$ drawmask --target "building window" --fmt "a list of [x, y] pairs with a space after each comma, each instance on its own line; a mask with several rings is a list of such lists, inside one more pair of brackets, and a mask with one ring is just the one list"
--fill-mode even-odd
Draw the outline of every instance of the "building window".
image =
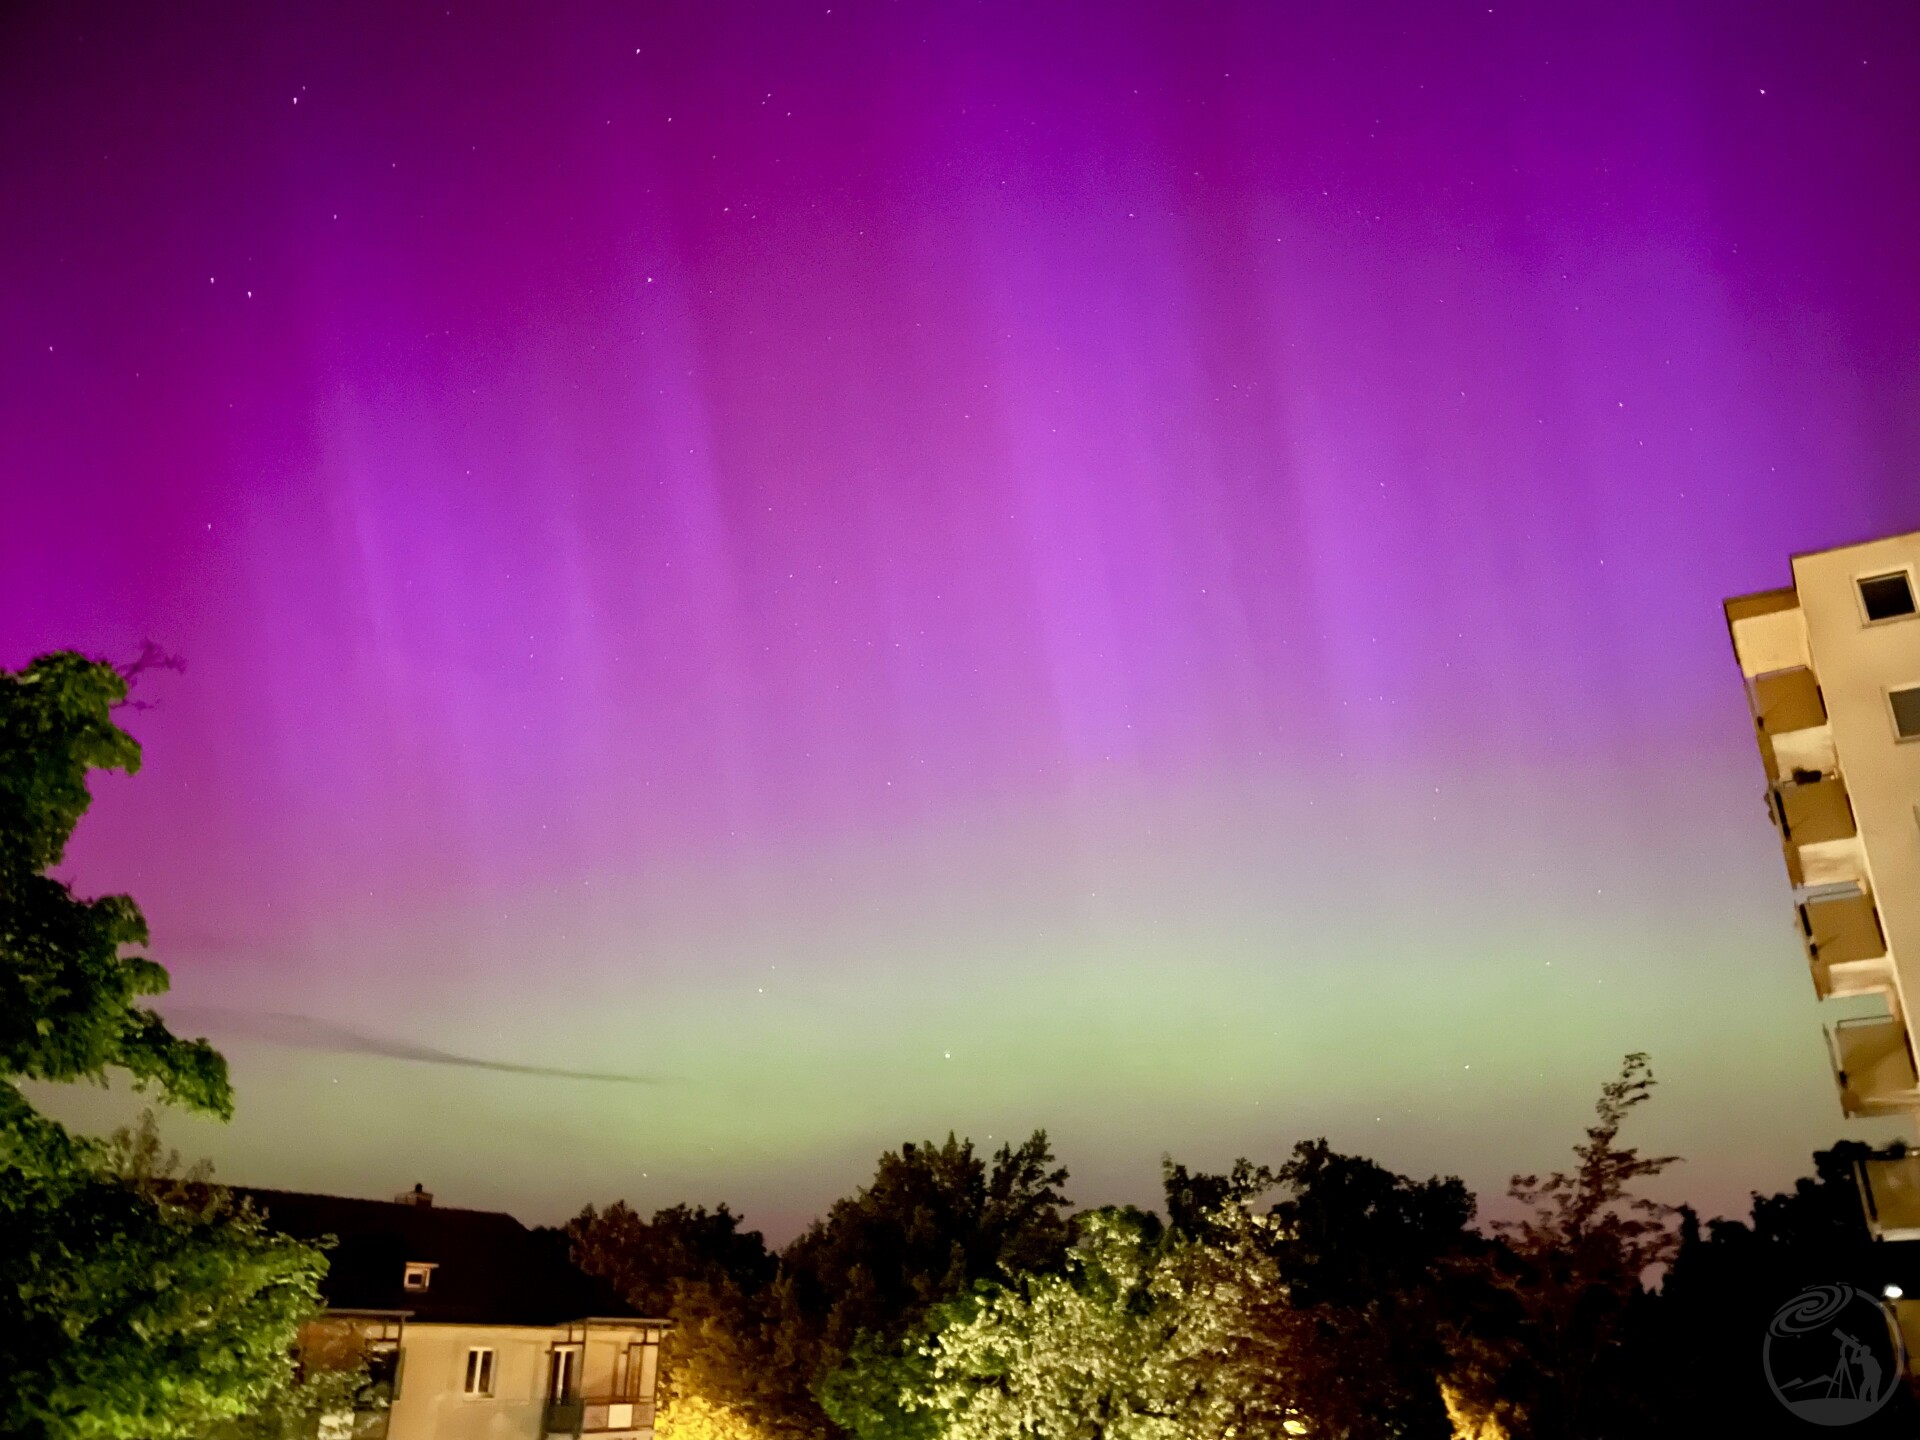
[[1903, 571], [1861, 578], [1857, 582], [1865, 615], [1869, 623], [1911, 616], [1916, 613], [1916, 605], [1909, 572]]
[[429, 1287], [432, 1272], [436, 1267], [433, 1263], [409, 1262], [405, 1268], [403, 1279], [403, 1288], [410, 1291], [423, 1291]]
[[464, 1394], [489, 1397], [493, 1392], [493, 1381], [495, 1352], [490, 1348], [470, 1348], [467, 1353], [464, 1386]]
[[1895, 730], [1900, 741], [1920, 739], [1920, 684], [1888, 691], [1888, 697]]

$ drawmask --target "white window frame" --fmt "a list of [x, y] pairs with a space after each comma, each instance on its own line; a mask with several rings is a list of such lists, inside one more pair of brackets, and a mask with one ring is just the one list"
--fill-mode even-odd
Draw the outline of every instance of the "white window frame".
[[430, 1288], [433, 1271], [438, 1268], [436, 1263], [428, 1262], [407, 1262], [403, 1274], [403, 1289], [412, 1292], [424, 1291]]
[[1902, 744], [1920, 742], [1920, 730], [1910, 734], [1902, 734], [1898, 715], [1893, 703], [1893, 696], [1897, 693], [1906, 693], [1920, 690], [1920, 682], [1911, 682], [1884, 687], [1887, 709], [1896, 744]]
[[[1910, 564], [1861, 571], [1852, 576], [1851, 582], [1862, 626], [1876, 627], [1920, 618], [1920, 585], [1916, 585], [1914, 569]], [[1865, 582], [1897, 576], [1904, 576], [1909, 594], [1915, 605], [1915, 609], [1903, 614], [1874, 619], [1868, 615], [1862, 586]]]
[[493, 1396], [497, 1379], [498, 1357], [494, 1346], [469, 1346], [463, 1377], [463, 1395], [472, 1398], [489, 1398]]

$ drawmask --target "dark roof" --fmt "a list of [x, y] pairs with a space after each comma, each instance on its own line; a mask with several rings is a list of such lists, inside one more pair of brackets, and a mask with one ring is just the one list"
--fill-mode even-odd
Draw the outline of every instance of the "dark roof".
[[[274, 1228], [302, 1239], [337, 1238], [321, 1293], [334, 1310], [407, 1311], [415, 1320], [457, 1323], [547, 1325], [589, 1318], [640, 1318], [608, 1285], [577, 1270], [569, 1261], [565, 1241], [553, 1232], [535, 1233], [506, 1213], [273, 1190], [243, 1189]], [[426, 1290], [406, 1290], [402, 1282], [409, 1261], [435, 1265]]]

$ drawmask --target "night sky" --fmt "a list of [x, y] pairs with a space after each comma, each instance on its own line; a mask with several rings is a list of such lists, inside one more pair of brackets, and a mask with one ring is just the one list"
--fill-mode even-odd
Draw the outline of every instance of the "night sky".
[[[231, 1181], [384, 1196], [421, 1180], [447, 1200], [550, 1221], [588, 1201], [730, 1201], [778, 1236], [861, 1179], [881, 1147], [951, 1129], [994, 1141], [1049, 1126], [1081, 1204], [1152, 1197], [1162, 1153], [1207, 1165], [1321, 1134], [1404, 1170], [1456, 1170], [1482, 1190], [1561, 1160], [1623, 1051], [1650, 1050], [1663, 1083], [1641, 1138], [1688, 1157], [1662, 1193], [1719, 1209], [1788, 1182], [1842, 1128], [1719, 599], [1787, 582], [1788, 554], [1920, 526], [1920, 23], [1906, 4], [765, 3], [11, 5], [0, 18], [0, 666], [61, 646], [122, 658], [152, 637], [189, 665], [142, 681], [143, 774], [103, 779], [67, 869], [85, 892], [132, 891], [176, 980], [168, 1011], [232, 1059], [238, 1120], [169, 1128]], [[62, 1113], [104, 1121], [120, 1102], [80, 1097]]]

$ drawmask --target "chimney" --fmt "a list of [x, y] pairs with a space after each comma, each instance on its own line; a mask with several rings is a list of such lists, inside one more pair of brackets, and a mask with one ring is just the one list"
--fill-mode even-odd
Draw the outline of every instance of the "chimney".
[[422, 1184], [417, 1182], [412, 1190], [394, 1197], [396, 1203], [426, 1208], [431, 1207], [433, 1200], [433, 1194], [425, 1190]]

